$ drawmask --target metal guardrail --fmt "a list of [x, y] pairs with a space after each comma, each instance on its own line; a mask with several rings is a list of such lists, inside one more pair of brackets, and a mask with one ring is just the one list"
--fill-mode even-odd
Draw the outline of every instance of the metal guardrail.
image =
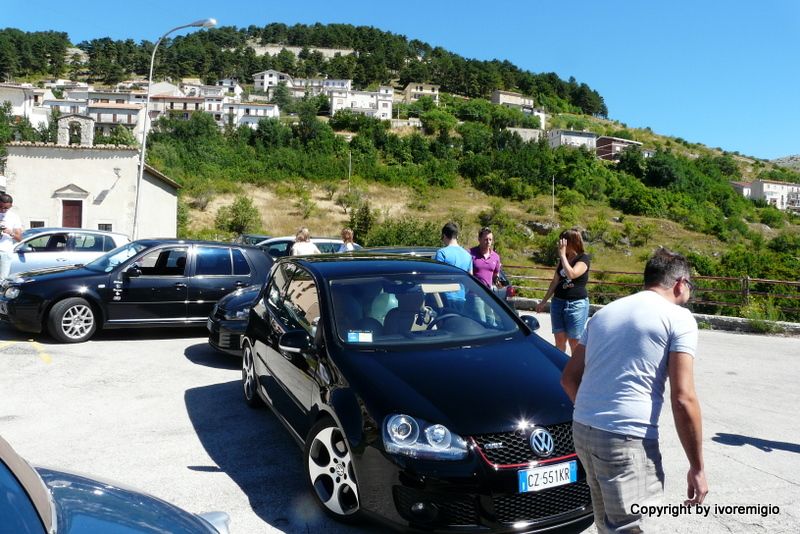
[[[769, 302], [780, 312], [785, 320], [800, 321], [800, 281], [789, 281], [742, 277], [693, 276], [692, 280], [696, 287], [688, 306], [694, 312], [716, 315], [727, 315], [742, 316], [742, 309], [758, 299]], [[618, 298], [634, 293], [642, 288], [644, 275], [640, 272], [612, 271], [603, 271], [591, 270], [588, 286], [591, 301], [595, 303], [607, 303]], [[539, 265], [533, 266], [507, 265], [503, 264], [504, 269], [521, 296], [537, 297], [541, 298], [547, 290], [552, 279], [553, 267]]]

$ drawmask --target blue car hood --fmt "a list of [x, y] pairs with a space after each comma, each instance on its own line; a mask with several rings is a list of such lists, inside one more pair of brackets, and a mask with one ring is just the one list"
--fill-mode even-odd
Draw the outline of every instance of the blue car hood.
[[121, 534], [163, 532], [174, 534], [210, 534], [216, 532], [205, 520], [153, 496], [112, 483], [88, 478], [81, 475], [37, 467], [37, 471], [47, 486], [53, 498], [57, 520], [57, 533], [62, 534]]
[[391, 351], [347, 351], [342, 353], [339, 367], [350, 386], [363, 400], [370, 414], [379, 424], [387, 414], [403, 413], [441, 424], [464, 436], [514, 430], [522, 421], [543, 425], [571, 421], [573, 406], [560, 385], [560, 375], [568, 357], [534, 334], [477, 346], [455, 348]]

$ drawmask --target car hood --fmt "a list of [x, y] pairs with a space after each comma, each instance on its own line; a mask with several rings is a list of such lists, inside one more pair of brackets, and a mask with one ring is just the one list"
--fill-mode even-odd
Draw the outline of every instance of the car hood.
[[252, 305], [261, 289], [261, 285], [257, 284], [238, 289], [220, 299], [217, 305], [218, 308], [227, 311], [238, 310], [248, 308]]
[[37, 467], [38, 472], [50, 491], [54, 503], [57, 520], [57, 533], [62, 534], [83, 534], [103, 532], [121, 532], [132, 533], [169, 532], [173, 534], [208, 534], [216, 532], [210, 524], [201, 518], [153, 496], [113, 483], [93, 479], [77, 474]]
[[560, 375], [568, 357], [537, 335], [532, 334], [485, 345], [459, 348], [391, 351], [348, 351], [342, 354], [340, 369], [348, 383], [363, 400], [371, 416], [379, 422], [390, 413], [403, 413], [441, 424], [464, 436], [513, 430], [523, 421], [543, 426], [572, 420], [573, 405], [560, 386]]
[[72, 279], [100, 275], [108, 273], [101, 273], [87, 269], [81, 265], [72, 265], [68, 266], [50, 267], [44, 269], [38, 269], [12, 274], [11, 281], [21, 279], [27, 282], [48, 282], [54, 280], [59, 280], [65, 278]]
[[15, 273], [11, 278], [21, 278], [28, 279], [32, 278], [36, 280], [51, 280], [69, 278], [76, 278], [86, 276], [93, 276], [101, 273], [87, 269], [81, 265], [73, 265], [69, 266], [62, 266], [38, 269], [22, 272]]

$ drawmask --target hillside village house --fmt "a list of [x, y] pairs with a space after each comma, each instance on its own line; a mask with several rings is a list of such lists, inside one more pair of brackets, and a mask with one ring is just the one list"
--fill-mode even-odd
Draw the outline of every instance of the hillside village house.
[[[114, 231], [132, 236], [137, 183], [137, 175], [139, 152], [137, 148], [104, 145], [92, 146], [95, 126], [93, 117], [77, 115], [65, 115], [58, 120], [58, 144], [12, 142], [6, 145], [7, 157], [5, 164], [6, 189], [14, 198], [15, 207], [26, 228], [52, 226], [78, 227]], [[178, 184], [146, 164], [141, 187], [138, 237], [175, 237], [177, 232], [177, 196]], [[70, 132], [81, 141], [70, 143]]]
[[316, 96], [320, 94], [325, 94], [329, 91], [350, 91], [352, 88], [352, 81], [341, 79], [307, 78], [294, 78], [288, 74], [270, 69], [253, 75], [255, 90], [264, 92], [270, 97], [274, 95], [274, 90], [281, 82], [285, 84], [290, 94], [294, 98], [301, 98], [307, 94], [311, 96]]
[[494, 90], [492, 93], [491, 102], [497, 105], [519, 110], [526, 114], [538, 117], [540, 121], [540, 129], [546, 129], [546, 115], [544, 111], [534, 107], [534, 101], [533, 97], [514, 92], [499, 90]]
[[757, 199], [763, 199], [769, 204], [781, 210], [787, 210], [800, 212], [800, 184], [794, 183], [756, 179], [750, 185], [750, 198]]
[[562, 130], [550, 130], [548, 133], [548, 139], [550, 147], [553, 148], [560, 146], [585, 147], [590, 150], [595, 150], [596, 146], [597, 135], [591, 132], [584, 131]]
[[340, 110], [348, 109], [354, 112], [384, 120], [391, 120], [393, 101], [393, 90], [391, 87], [381, 86], [377, 92], [357, 91], [332, 91], [328, 92], [330, 103], [331, 116]]
[[641, 147], [643, 143], [622, 138], [607, 136], [599, 136], [596, 141], [597, 158], [608, 160], [618, 160], [621, 154], [626, 148], [633, 147]]
[[400, 101], [407, 104], [413, 103], [426, 96], [431, 98], [438, 107], [439, 101], [440, 85], [416, 82], [409, 82], [403, 90], [400, 97]]
[[278, 106], [274, 104], [268, 104], [249, 102], [233, 102], [224, 105], [224, 111], [217, 120], [217, 113], [215, 113], [215, 119], [221, 127], [229, 123], [236, 127], [246, 125], [254, 130], [262, 118], [279, 118], [280, 115]]
[[34, 87], [29, 84], [20, 85], [16, 84], [0, 83], [0, 103], [9, 102], [11, 106], [11, 114], [17, 116], [22, 116], [27, 117], [33, 126], [37, 127], [40, 123], [49, 124], [49, 110], [42, 105], [45, 100], [54, 99], [53, 93], [48, 89], [42, 89]]

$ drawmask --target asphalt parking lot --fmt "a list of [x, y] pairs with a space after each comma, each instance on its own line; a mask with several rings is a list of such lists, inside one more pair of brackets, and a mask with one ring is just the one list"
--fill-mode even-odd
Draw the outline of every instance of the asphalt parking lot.
[[[210, 350], [202, 329], [137, 330], [102, 332], [87, 344], [61, 345], [44, 336], [31, 338], [0, 325], [0, 434], [32, 463], [87, 473], [139, 488], [194, 512], [223, 510], [231, 514], [233, 533], [290, 532], [383, 532], [381, 527], [356, 528], [339, 525], [323, 516], [304, 487], [300, 449], [268, 410], [249, 410], [241, 399], [239, 360]], [[703, 410], [705, 451], [710, 488], [708, 517], [685, 512], [659, 520], [658, 528], [672, 532], [800, 532], [800, 424], [796, 413], [800, 402], [800, 341], [796, 338], [772, 337], [701, 331], [696, 376]], [[667, 475], [666, 504], [682, 503], [686, 464], [668, 412], [662, 414], [662, 447]], [[766, 516], [726, 507], [738, 505], [770, 507]], [[542, 336], [551, 340], [548, 315], [536, 314], [542, 323]]]

